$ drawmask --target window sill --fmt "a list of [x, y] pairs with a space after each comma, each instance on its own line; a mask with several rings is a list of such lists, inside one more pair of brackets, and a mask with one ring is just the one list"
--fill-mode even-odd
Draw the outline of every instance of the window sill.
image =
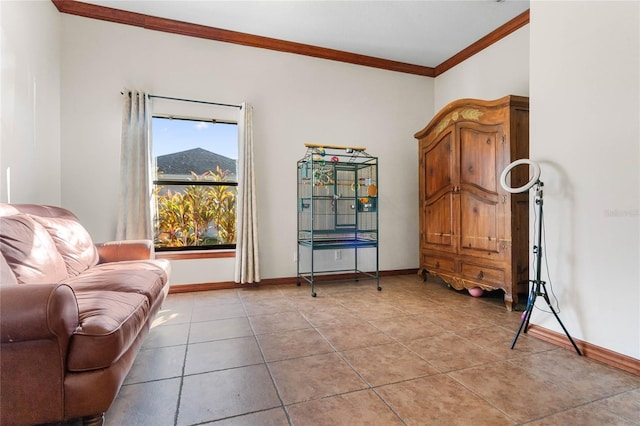
[[155, 252], [155, 257], [158, 259], [180, 260], [199, 259], [222, 258], [235, 258], [235, 250], [197, 250], [195, 251]]

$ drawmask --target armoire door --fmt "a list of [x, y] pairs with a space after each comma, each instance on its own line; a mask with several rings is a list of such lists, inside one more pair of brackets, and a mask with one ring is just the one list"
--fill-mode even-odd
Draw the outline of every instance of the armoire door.
[[506, 199], [501, 193], [499, 178], [501, 170], [503, 150], [503, 134], [501, 125], [485, 125], [477, 123], [461, 123], [456, 126], [459, 140], [459, 230], [459, 252], [466, 255], [486, 257], [496, 260], [503, 260], [508, 253], [504, 250], [507, 234], [505, 223]]
[[454, 213], [457, 209], [457, 199], [455, 195], [455, 165], [456, 151], [454, 135], [454, 128], [450, 127], [429, 145], [421, 147], [422, 176], [420, 176], [421, 192], [424, 196], [422, 208], [422, 225], [421, 248], [430, 249], [454, 253], [457, 251], [457, 242], [455, 232], [455, 217]]

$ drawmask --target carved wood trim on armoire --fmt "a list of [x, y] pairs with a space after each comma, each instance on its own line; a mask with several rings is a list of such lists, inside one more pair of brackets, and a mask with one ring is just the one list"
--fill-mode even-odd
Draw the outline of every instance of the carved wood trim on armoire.
[[[479, 287], [485, 290], [503, 290], [506, 308], [512, 310], [518, 301], [518, 293], [527, 294], [529, 274], [528, 266], [529, 224], [529, 193], [511, 194], [500, 187], [500, 174], [512, 161], [529, 157], [529, 98], [517, 96], [507, 96], [493, 101], [463, 99], [452, 102], [439, 111], [426, 127], [414, 135], [419, 142], [420, 273], [426, 278], [426, 272], [438, 276], [457, 290]], [[510, 174], [510, 186], [517, 187], [524, 185], [529, 179], [527, 167], [515, 167]]]

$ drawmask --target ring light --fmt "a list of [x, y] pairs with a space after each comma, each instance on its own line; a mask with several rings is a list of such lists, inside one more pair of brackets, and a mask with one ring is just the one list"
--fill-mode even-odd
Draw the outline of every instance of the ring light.
[[[500, 177], [500, 184], [504, 190], [510, 193], [519, 193], [524, 192], [528, 190], [539, 181], [540, 173], [540, 168], [538, 164], [528, 159], [520, 159], [513, 162], [506, 167], [503, 171]], [[530, 166], [533, 172], [533, 176], [526, 184], [522, 186], [517, 188], [513, 188], [508, 185], [506, 180], [507, 176], [512, 169], [518, 166], [525, 164]]]
[[[543, 183], [539, 180], [540, 174], [540, 166], [528, 159], [519, 159], [508, 165], [501, 174], [500, 179], [500, 184], [503, 189], [510, 193], [518, 193], [527, 191], [536, 184], [535, 203], [537, 209], [536, 218], [536, 224], [533, 226], [536, 231], [536, 239], [532, 249], [535, 256], [535, 280], [528, 280], [533, 284], [530, 289], [530, 295], [527, 301], [527, 306], [523, 315], [522, 313], [520, 326], [511, 344], [511, 349], [513, 349], [521, 332], [526, 333], [529, 326], [529, 321], [538, 296], [542, 296], [546, 302], [550, 311], [556, 318], [578, 355], [583, 355], [563, 324], [550, 301], [545, 281], [541, 281], [542, 261], [542, 254], [544, 250], [542, 249], [543, 221]], [[526, 184], [518, 188], [513, 188], [508, 185], [506, 181], [507, 176], [512, 169], [520, 165], [529, 165], [533, 175]]]

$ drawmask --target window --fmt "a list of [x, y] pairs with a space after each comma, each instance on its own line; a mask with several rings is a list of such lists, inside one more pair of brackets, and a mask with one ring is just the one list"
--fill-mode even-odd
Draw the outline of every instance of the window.
[[153, 184], [155, 201], [154, 224], [154, 243], [157, 251], [191, 250], [198, 249], [235, 249], [235, 241], [238, 140], [237, 123], [212, 121], [189, 118], [172, 118], [156, 115], [152, 119], [152, 150], [155, 171]]

